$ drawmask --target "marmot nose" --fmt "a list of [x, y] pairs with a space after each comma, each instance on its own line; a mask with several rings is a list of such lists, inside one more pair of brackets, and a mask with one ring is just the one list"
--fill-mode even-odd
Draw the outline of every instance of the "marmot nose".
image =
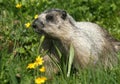
[[37, 23], [36, 25], [37, 21], [37, 18], [32, 24], [33, 29], [34, 28], [37, 28]]
[[44, 25], [42, 21], [38, 19], [36, 19], [32, 24], [33, 29], [34, 28], [39, 28], [37, 27], [43, 28], [44, 26]]
[[36, 24], [32, 24], [32, 27], [35, 28], [37, 27]]

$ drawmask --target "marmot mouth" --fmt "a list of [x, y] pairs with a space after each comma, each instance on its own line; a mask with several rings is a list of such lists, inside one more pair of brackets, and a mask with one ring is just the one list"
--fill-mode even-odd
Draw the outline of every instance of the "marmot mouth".
[[38, 30], [37, 28], [33, 30], [35, 31], [35, 32], [39, 34], [47, 34], [42, 30]]
[[35, 32], [40, 35], [44, 35], [48, 38], [56, 39], [58, 38], [53, 38], [53, 37], [49, 35], [45, 32], [42, 30], [34, 29]]

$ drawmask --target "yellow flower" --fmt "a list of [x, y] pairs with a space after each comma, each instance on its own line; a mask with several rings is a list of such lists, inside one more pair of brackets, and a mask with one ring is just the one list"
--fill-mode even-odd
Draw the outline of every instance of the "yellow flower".
[[44, 82], [48, 79], [45, 77], [39, 77], [35, 79], [35, 83], [37, 84], [41, 84], [46, 83]]
[[38, 17], [38, 15], [36, 15], [35, 14], [34, 19], [37, 19]]
[[29, 22], [25, 24], [26, 28], [29, 28], [31, 24]]
[[29, 63], [27, 67], [27, 68], [32, 69], [36, 68], [35, 67], [35, 63]]
[[41, 72], [45, 72], [45, 67], [43, 66], [39, 69], [40, 71]]
[[16, 3], [16, 8], [21, 8], [22, 6], [22, 4], [18, 3], [17, 5]]
[[35, 61], [36, 66], [41, 65], [42, 65], [44, 61], [42, 57], [38, 56]]

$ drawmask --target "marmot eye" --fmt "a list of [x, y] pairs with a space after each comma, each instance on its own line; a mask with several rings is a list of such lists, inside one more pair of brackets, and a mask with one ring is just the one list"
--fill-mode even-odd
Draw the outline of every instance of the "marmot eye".
[[47, 15], [46, 16], [46, 20], [49, 21], [53, 21], [54, 20], [53, 15], [49, 14]]
[[66, 11], [62, 11], [62, 15], [61, 18], [65, 20], [67, 16], [67, 15]]

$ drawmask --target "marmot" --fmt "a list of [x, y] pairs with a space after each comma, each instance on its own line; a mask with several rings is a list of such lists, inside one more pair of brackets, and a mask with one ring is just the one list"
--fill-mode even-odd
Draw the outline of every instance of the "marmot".
[[[40, 14], [38, 18], [35, 20], [34, 21], [32, 25], [34, 29], [37, 33], [44, 34], [46, 37], [46, 39], [44, 43], [45, 49], [49, 49], [51, 54], [55, 57], [52, 58], [58, 59], [57, 60], [59, 63], [59, 58], [55, 53], [55, 49], [51, 48], [54, 46], [50, 47], [52, 44], [52, 40], [56, 42], [61, 50], [62, 53], [65, 53], [62, 51], [68, 52], [70, 46], [72, 43], [75, 53], [73, 64], [74, 67], [77, 68], [82, 68], [86, 67], [90, 65], [94, 66], [100, 63], [102, 66], [106, 68], [106, 67], [111, 68], [118, 63], [118, 59], [116, 53], [116, 51], [120, 49], [120, 42], [115, 42], [113, 38], [102, 28], [96, 24], [95, 23], [87, 22], [78, 22], [73, 19], [66, 11], [58, 9], [49, 9], [51, 10], [47, 10]], [[48, 60], [48, 65], [50, 65], [49, 62], [51, 62], [49, 58], [50, 57], [45, 56], [44, 58], [47, 62]]]

